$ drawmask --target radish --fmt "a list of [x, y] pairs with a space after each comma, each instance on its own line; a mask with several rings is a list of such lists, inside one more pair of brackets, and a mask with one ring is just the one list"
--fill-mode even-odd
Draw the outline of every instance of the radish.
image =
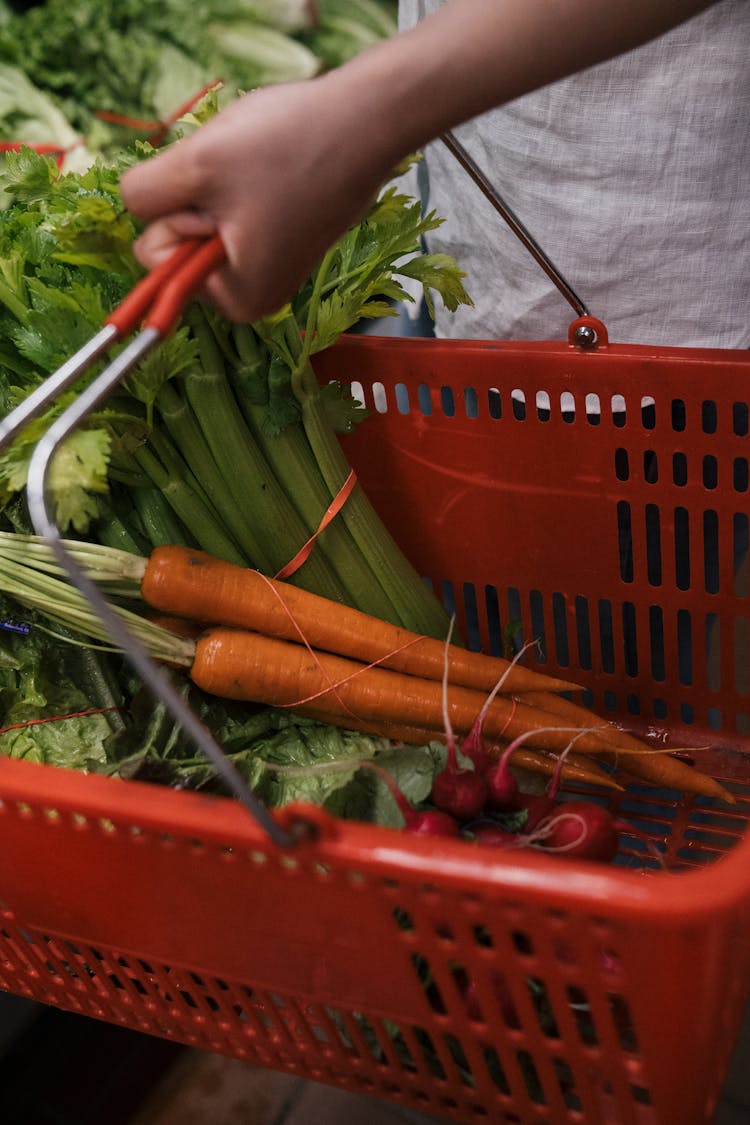
[[446, 765], [435, 777], [432, 788], [431, 799], [438, 809], [461, 821], [472, 819], [482, 811], [487, 797], [487, 787], [481, 774], [472, 769], [459, 767], [455, 742], [450, 742], [448, 748], [448, 757]]
[[559, 806], [555, 798], [547, 794], [521, 794], [518, 803], [518, 810], [527, 810], [527, 817], [523, 827], [526, 834], [533, 833], [539, 825], [541, 821], [553, 815]]
[[400, 809], [405, 818], [407, 831], [417, 835], [437, 837], [459, 836], [460, 832], [459, 825], [453, 817], [446, 813], [436, 809], [419, 811], [409, 808], [407, 813], [399, 804]]
[[482, 776], [493, 765], [492, 759], [483, 741], [481, 730], [475, 722], [471, 730], [464, 740], [461, 745], [461, 753], [473, 763], [475, 771]]
[[623, 827], [606, 808], [593, 802], [583, 800], [560, 802], [556, 800], [561, 778], [564, 760], [583, 731], [577, 731], [560, 757], [545, 795], [520, 798], [521, 806], [527, 808], [527, 817], [524, 828], [523, 842], [565, 855], [611, 862], [619, 851], [619, 834]]
[[508, 812], [517, 810], [520, 806], [520, 790], [516, 779], [510, 768], [508, 751], [516, 745], [512, 743], [510, 747], [506, 749], [498, 762], [485, 773], [484, 778], [487, 790], [487, 804], [489, 808], [499, 812]]
[[[518, 792], [512, 809], [520, 811], [525, 810], [527, 815], [524, 825], [525, 835], [535, 832], [542, 820], [553, 815], [558, 807], [557, 796], [562, 776], [562, 769], [566, 758], [578, 737], [584, 732], [580, 730], [573, 730], [574, 735], [565, 750], [560, 755], [546, 793], [542, 794], [526, 794]], [[510, 757], [511, 750], [523, 740], [523, 735], [506, 749], [498, 765], [502, 765], [506, 756]], [[502, 776], [497, 778], [498, 792], [498, 801], [503, 800], [503, 786], [507, 784]], [[491, 790], [496, 779], [487, 777], [488, 786]], [[508, 790], [512, 797], [512, 787]], [[501, 807], [498, 803], [495, 808]], [[561, 730], [567, 728], [555, 728]]]
[[[511, 742], [504, 750], [498, 762], [485, 773], [485, 780], [488, 791], [488, 806], [496, 811], [514, 811], [522, 807], [522, 798], [517, 781], [511, 770], [511, 761], [513, 753], [528, 738], [540, 731], [526, 731]], [[570, 731], [574, 737], [560, 756], [550, 784], [550, 797], [554, 797], [558, 788], [564, 760], [576, 739], [583, 733], [579, 728], [559, 727], [550, 727], [549, 730], [560, 731]]]
[[558, 806], [556, 811], [542, 820], [533, 835], [525, 837], [526, 843], [535, 843], [547, 850], [577, 858], [588, 858], [610, 863], [619, 850], [619, 833], [617, 824], [611, 813], [604, 807], [589, 801], [580, 800], [567, 802]]

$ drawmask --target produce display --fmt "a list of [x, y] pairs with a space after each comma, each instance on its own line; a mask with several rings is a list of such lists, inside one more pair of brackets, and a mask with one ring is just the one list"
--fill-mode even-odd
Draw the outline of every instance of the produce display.
[[81, 170], [97, 155], [111, 156], [137, 138], [161, 143], [173, 134], [177, 119], [198, 103], [206, 87], [219, 87], [222, 102], [257, 86], [307, 78], [336, 65], [396, 30], [396, 5], [388, 0], [208, 0], [197, 6], [188, 0], [86, 0], [73, 4], [63, 0], [18, 5], [2, 0], [0, 7], [0, 146], [21, 142], [52, 147], [66, 169]]
[[[346, 386], [318, 383], [311, 359], [363, 319], [390, 315], [412, 281], [451, 310], [470, 300], [457, 262], [421, 251], [421, 237], [442, 220], [391, 184], [385, 185], [366, 216], [336, 243], [286, 306], [253, 325], [232, 324], [194, 302], [176, 330], [57, 453], [49, 480], [55, 517], [80, 565], [102, 588], [155, 660], [165, 664], [250, 786], [271, 806], [301, 799], [323, 804], [330, 812], [433, 835], [463, 835], [470, 841], [612, 860], [622, 825], [595, 801], [557, 801], [566, 781], [606, 791], [620, 786], [613, 768], [657, 786], [732, 802], [730, 793], [691, 765], [640, 741], [574, 702], [579, 687], [524, 667], [524, 650], [499, 658], [468, 652], [452, 634], [453, 621], [393, 540], [351, 472], [337, 437], [368, 420]], [[215, 113], [223, 100], [252, 85], [314, 74], [393, 30], [391, 6], [370, 2], [273, 3], [212, 0], [196, 10], [181, 1], [71, 4], [51, 0], [20, 15], [6, 10], [0, 30], [0, 127], [7, 139], [0, 220], [0, 410], [4, 415], [91, 337], [142, 274], [131, 251], [138, 227], [122, 205], [118, 184], [123, 169]], [[40, 436], [71, 399], [65, 394], [0, 457], [0, 598], [2, 605], [0, 754], [41, 762], [189, 788], [221, 788], [214, 773], [110, 645], [98, 619], [32, 531], [23, 497], [29, 458]]]

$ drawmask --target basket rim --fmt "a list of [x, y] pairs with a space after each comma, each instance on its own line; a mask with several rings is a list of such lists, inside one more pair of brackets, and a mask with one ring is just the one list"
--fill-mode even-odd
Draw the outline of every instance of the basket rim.
[[486, 337], [422, 337], [345, 333], [324, 353], [313, 356], [313, 365], [326, 356], [348, 351], [445, 351], [476, 352], [499, 351], [525, 355], [531, 352], [553, 355], [577, 356], [586, 361], [628, 357], [640, 360], [652, 360], [657, 362], [739, 366], [750, 369], [750, 349], [734, 348], [709, 348], [629, 342], [612, 342], [586, 351], [564, 339], [505, 340]]
[[[549, 909], [586, 913], [619, 920], [643, 919], [650, 926], [669, 928], [678, 916], [684, 926], [731, 913], [750, 900], [750, 836], [747, 832], [731, 852], [707, 867], [676, 873], [637, 870], [565, 858], [565, 880], [560, 880], [560, 859], [529, 850], [512, 856], [459, 840], [410, 837], [399, 829], [335, 819], [310, 806], [310, 819], [323, 828], [318, 841], [300, 843], [294, 854], [311, 862], [365, 869], [384, 879], [402, 879], [423, 884], [442, 883], [464, 893], [521, 895]], [[280, 859], [289, 853], [274, 844], [237, 801], [227, 797], [176, 790], [149, 783], [104, 777], [39, 763], [8, 759], [0, 760], [0, 820], [12, 805], [18, 810], [55, 810], [60, 814], [170, 837], [170, 842], [202, 843], [249, 853], [261, 850]], [[304, 805], [282, 809], [279, 816], [304, 815]]]

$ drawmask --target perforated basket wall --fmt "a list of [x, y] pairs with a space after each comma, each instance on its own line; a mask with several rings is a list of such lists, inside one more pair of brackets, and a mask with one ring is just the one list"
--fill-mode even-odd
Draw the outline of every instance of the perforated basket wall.
[[469, 642], [497, 652], [505, 629], [541, 640], [540, 666], [586, 683], [592, 707], [686, 747], [736, 794], [732, 807], [633, 785], [616, 801], [663, 857], [664, 871], [639, 835], [624, 836], [617, 864], [604, 867], [528, 852], [509, 855], [455, 841], [411, 840], [402, 833], [323, 818], [321, 840], [279, 853], [234, 802], [3, 760], [0, 767], [0, 987], [92, 1016], [411, 1105], [452, 1120], [532, 1125], [708, 1125], [750, 987], [750, 845], [744, 835], [750, 804], [747, 446], [749, 361], [743, 354], [608, 346], [605, 336], [590, 354], [567, 344], [505, 344], [352, 338], [319, 359], [319, 376], [354, 381], [372, 416], [344, 445], [364, 485], [408, 555], [456, 614]]

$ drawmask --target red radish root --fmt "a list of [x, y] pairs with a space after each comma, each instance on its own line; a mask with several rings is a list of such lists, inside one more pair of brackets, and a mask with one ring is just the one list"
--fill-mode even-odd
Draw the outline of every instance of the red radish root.
[[487, 697], [471, 729], [465, 738], [461, 747], [461, 752], [473, 762], [476, 770], [481, 773], [485, 773], [492, 765], [492, 761], [485, 744], [483, 734], [485, 720], [492, 703], [506, 682], [511, 671], [524, 654], [535, 642], [529, 642], [518, 652], [500, 677]]
[[474, 769], [459, 766], [455, 735], [450, 721], [448, 705], [448, 653], [455, 620], [454, 615], [451, 619], [445, 646], [445, 658], [442, 683], [442, 707], [444, 728], [447, 745], [447, 758], [445, 767], [436, 776], [433, 783], [431, 797], [437, 808], [461, 821], [472, 819], [479, 815], [485, 804], [487, 797], [487, 787], [481, 773]]

